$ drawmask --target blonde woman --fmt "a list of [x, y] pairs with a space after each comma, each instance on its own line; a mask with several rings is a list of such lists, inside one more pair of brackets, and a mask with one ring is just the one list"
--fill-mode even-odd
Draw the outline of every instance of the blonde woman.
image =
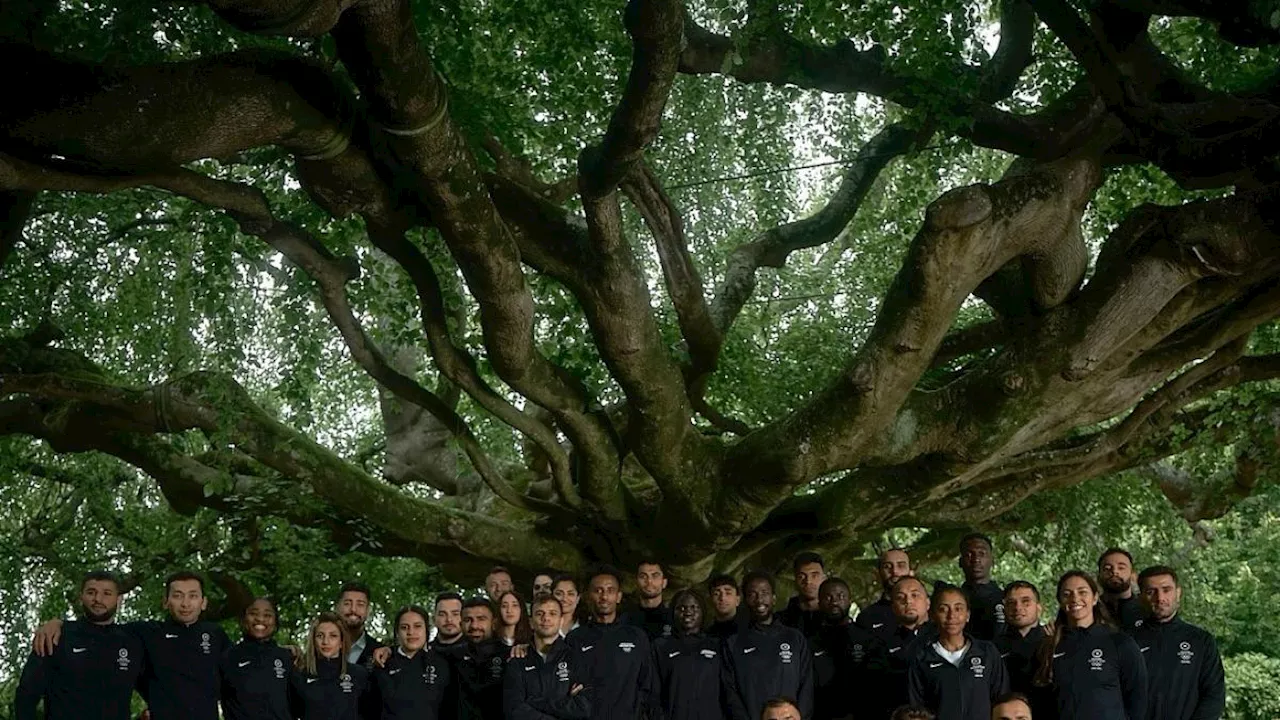
[[342, 619], [334, 613], [326, 612], [320, 614], [314, 622], [308, 635], [305, 650], [298, 659], [290, 678], [290, 703], [293, 716], [302, 720], [358, 720], [359, 697], [369, 688], [369, 675], [364, 667], [346, 662], [351, 640]]

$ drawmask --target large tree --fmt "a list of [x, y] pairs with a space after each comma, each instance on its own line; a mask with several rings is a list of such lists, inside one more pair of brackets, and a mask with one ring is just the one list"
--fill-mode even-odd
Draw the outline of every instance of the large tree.
[[[683, 582], [750, 566], [779, 568], [802, 546], [849, 564], [887, 527], [933, 528], [943, 544], [959, 529], [1027, 522], [1018, 505], [1038, 492], [1170, 458], [1149, 471], [1189, 521], [1215, 516], [1266, 478], [1277, 443], [1275, 325], [1280, 309], [1280, 12], [1271, 3], [1099, 0], [1084, 10], [1065, 0], [894, 3], [606, 1], [563, 3], [216, 0], [197, 6], [95, 6], [27, 0], [6, 4], [0, 20], [8, 93], [0, 111], [0, 307], [9, 330], [0, 342], [0, 433], [22, 474], [76, 484], [75, 454], [109, 455], [153, 478], [173, 509], [280, 518], [384, 554], [420, 557], [465, 580], [496, 562], [523, 570], [659, 556]], [[1228, 449], [1228, 471], [1207, 477], [1178, 468], [1178, 455], [1208, 445]], [[835, 175], [791, 167], [824, 156]]]

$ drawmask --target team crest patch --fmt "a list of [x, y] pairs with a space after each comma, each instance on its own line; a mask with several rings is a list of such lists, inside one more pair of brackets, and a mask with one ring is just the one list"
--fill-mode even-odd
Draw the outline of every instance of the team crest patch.
[[1105, 665], [1106, 661], [1103, 656], [1103, 649], [1094, 649], [1088, 662], [1092, 671], [1102, 671]]
[[424, 670], [422, 678], [426, 684], [433, 685], [437, 683], [437, 668], [429, 664]]
[[344, 674], [340, 677], [340, 681], [339, 685], [343, 693], [353, 693], [354, 684], [349, 674]]
[[864, 645], [860, 644], [854, 644], [852, 648], [852, 657], [855, 662], [859, 663], [863, 662], [865, 655]]
[[717, 651], [708, 649], [704, 649], [700, 651], [701, 656], [705, 658], [713, 658], [717, 656]]
[[984, 678], [986, 669], [981, 658], [974, 657], [976, 658], [971, 658], [971, 670], [974, 678]]
[[569, 670], [567, 662], [562, 661], [557, 664], [556, 674], [557, 680], [561, 682], [569, 682]]
[[283, 679], [285, 676], [285, 669], [283, 663], [281, 659], [278, 658], [274, 660], [274, 669], [275, 675], [277, 679]]
[[780, 645], [779, 656], [782, 663], [789, 664], [792, 662], [793, 654], [789, 643], [783, 643]]
[[1191, 649], [1191, 645], [1189, 642], [1183, 641], [1177, 654], [1180, 659], [1182, 665], [1190, 665], [1194, 656], [1194, 652]]
[[128, 655], [128, 650], [124, 648], [118, 650], [117, 665], [120, 670], [128, 670], [131, 663], [131, 661]]
[[622, 642], [617, 646], [621, 649], [626, 653], [631, 653], [635, 647], [635, 643], [626, 642]]
[[200, 646], [204, 654], [208, 655], [211, 651], [211, 642], [209, 633], [202, 633]]

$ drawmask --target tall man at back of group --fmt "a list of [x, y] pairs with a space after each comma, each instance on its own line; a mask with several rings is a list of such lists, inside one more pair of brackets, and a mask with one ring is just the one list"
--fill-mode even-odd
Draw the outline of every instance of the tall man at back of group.
[[587, 601], [592, 616], [590, 621], [569, 633], [566, 640], [573, 649], [573, 660], [580, 668], [592, 695], [592, 720], [635, 720], [651, 702], [655, 679], [649, 638], [643, 629], [620, 622], [618, 608], [621, 597], [622, 576], [613, 568], [599, 567], [587, 576]]
[[965, 578], [962, 588], [969, 597], [970, 609], [969, 633], [980, 639], [991, 641], [1003, 633], [1005, 624], [1002, 587], [992, 579], [991, 573], [994, 563], [994, 550], [990, 538], [979, 533], [971, 533], [961, 540], [959, 564]]
[[663, 595], [668, 583], [663, 567], [659, 562], [652, 560], [645, 560], [638, 563], [636, 575], [637, 593], [638, 597], [636, 606], [629, 609], [623, 616], [623, 623], [643, 628], [650, 640], [671, 636], [674, 622], [671, 610], [663, 601]]
[[813, 552], [804, 552], [797, 555], [793, 562], [793, 571], [797, 589], [797, 595], [793, 596], [778, 617], [782, 624], [799, 630], [807, 638], [811, 638], [821, 628], [823, 621], [819, 603], [819, 588], [827, 577], [824, 560], [821, 556]]
[[806, 637], [797, 629], [775, 622], [773, 611], [775, 596], [772, 578], [765, 572], [756, 571], [747, 574], [743, 579], [742, 594], [750, 621], [725, 641], [723, 663], [724, 670], [721, 687], [731, 720], [755, 720], [760, 717], [767, 700], [779, 697], [795, 698], [803, 718], [812, 717], [814, 702], [813, 658]]
[[[15, 695], [13, 717], [17, 720], [35, 720], [39, 716], [51, 720], [128, 720], [130, 713], [130, 700], [143, 670], [144, 656], [142, 645], [138, 637], [114, 623], [120, 596], [119, 580], [105, 571], [86, 574], [81, 583], [78, 619], [64, 624], [60, 643], [51, 655], [43, 657], [32, 652], [24, 667]], [[37, 707], [43, 701], [44, 715], [37, 715]]]
[[1103, 591], [1103, 601], [1113, 620], [1120, 628], [1127, 631], [1133, 629], [1143, 617], [1142, 605], [1133, 588], [1134, 572], [1132, 555], [1123, 548], [1114, 547], [1106, 550], [1098, 558], [1097, 582]]
[[892, 548], [881, 553], [877, 561], [876, 574], [882, 589], [882, 593], [879, 599], [861, 610], [856, 621], [859, 626], [873, 632], [888, 627], [892, 628], [896, 621], [892, 607], [892, 588], [899, 578], [913, 576], [909, 557], [906, 551], [900, 548]]

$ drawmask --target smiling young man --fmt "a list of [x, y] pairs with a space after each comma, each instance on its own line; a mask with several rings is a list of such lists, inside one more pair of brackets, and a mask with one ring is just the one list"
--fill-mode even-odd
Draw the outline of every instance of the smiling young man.
[[494, 633], [495, 609], [487, 598], [472, 597], [463, 604], [462, 613], [463, 632], [466, 638], [466, 651], [454, 664], [458, 683], [459, 705], [457, 717], [461, 720], [502, 720], [502, 701], [501, 688], [505, 663], [509, 648]]
[[1196, 720], [1222, 717], [1226, 699], [1224, 668], [1214, 638], [1209, 632], [1182, 620], [1179, 614], [1182, 591], [1176, 571], [1166, 566], [1152, 566], [1142, 571], [1137, 580], [1147, 614], [1130, 633], [1143, 656], [1148, 675], [1147, 720]]
[[588, 720], [591, 716], [591, 692], [587, 691], [584, 678], [574, 652], [560, 634], [563, 608], [559, 600], [546, 594], [535, 597], [531, 609], [532, 627], [534, 639], [532, 651], [511, 659], [505, 670], [502, 693], [504, 710], [509, 720]]
[[[15, 695], [13, 710], [15, 720], [35, 720], [38, 716], [51, 720], [125, 720], [129, 717], [130, 699], [143, 669], [143, 650], [140, 639], [114, 623], [120, 596], [119, 582], [111, 573], [96, 571], [85, 575], [81, 582], [78, 619], [62, 626], [62, 641], [53, 653], [43, 657], [34, 653], [26, 661]], [[38, 714], [37, 708], [43, 700], [43, 714]]]
[[630, 720], [638, 717], [650, 705], [654, 679], [653, 662], [649, 638], [643, 629], [620, 622], [618, 608], [621, 598], [622, 575], [612, 567], [601, 566], [588, 573], [585, 600], [591, 612], [591, 620], [568, 634], [566, 640], [574, 651], [574, 661], [582, 671], [586, 686], [592, 690], [592, 719], [597, 720]]
[[840, 720], [874, 714], [879, 683], [887, 661], [887, 650], [883, 642], [870, 631], [850, 621], [851, 594], [847, 583], [838, 577], [830, 577], [819, 588], [820, 609], [825, 623], [811, 641], [814, 673], [814, 720]]
[[775, 592], [772, 577], [762, 571], [753, 571], [744, 576], [742, 592], [749, 619], [747, 625], [724, 642], [722, 686], [729, 717], [733, 720], [753, 720], [760, 717], [767, 701], [779, 697], [795, 698], [801, 717], [811, 718], [814, 706], [813, 658], [808, 642], [801, 631], [774, 621]]

